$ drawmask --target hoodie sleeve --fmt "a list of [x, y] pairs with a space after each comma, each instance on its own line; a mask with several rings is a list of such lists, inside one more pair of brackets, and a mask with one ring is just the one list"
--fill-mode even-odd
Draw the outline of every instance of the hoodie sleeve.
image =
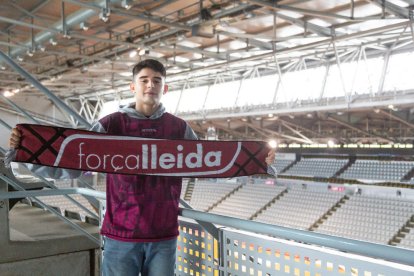
[[187, 124], [186, 123], [186, 128], [184, 136], [184, 139], [191, 140], [199, 140], [199, 139], [192, 128]]

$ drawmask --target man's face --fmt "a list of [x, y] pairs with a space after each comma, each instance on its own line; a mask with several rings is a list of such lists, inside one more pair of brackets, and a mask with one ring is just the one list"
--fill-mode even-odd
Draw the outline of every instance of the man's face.
[[159, 105], [162, 95], [166, 93], [169, 87], [165, 83], [165, 79], [160, 73], [148, 68], [144, 68], [136, 75], [133, 81], [130, 85], [131, 91], [135, 92], [135, 98], [138, 106], [144, 106], [146, 105], [154, 107]]

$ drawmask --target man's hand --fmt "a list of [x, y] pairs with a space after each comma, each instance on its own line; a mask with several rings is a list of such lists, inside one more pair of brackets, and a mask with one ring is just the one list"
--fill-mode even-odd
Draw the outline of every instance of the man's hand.
[[272, 163], [273, 164], [275, 158], [276, 152], [275, 154], [276, 150], [275, 149], [271, 149], [268, 154], [268, 155], [265, 160], [266, 163], [269, 167]]
[[9, 139], [9, 147], [15, 149], [19, 147], [20, 146], [21, 138], [21, 133], [17, 128], [13, 128]]

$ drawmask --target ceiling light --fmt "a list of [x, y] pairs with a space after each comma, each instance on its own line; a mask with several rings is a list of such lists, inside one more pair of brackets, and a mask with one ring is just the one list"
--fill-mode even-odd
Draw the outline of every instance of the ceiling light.
[[312, 118], [314, 116], [310, 113], [309, 112], [306, 116], [309, 118]]
[[263, 119], [261, 117], [257, 117], [256, 116], [255, 120], [259, 121]]
[[335, 146], [335, 142], [332, 140], [330, 140], [327, 142], [329, 148], [330, 147], [334, 147]]
[[54, 46], [58, 45], [57, 44], [57, 41], [55, 39], [51, 38], [50, 37], [49, 42], [50, 44]]
[[374, 109], [375, 114], [376, 113], [379, 113], [380, 111], [380, 109]]
[[27, 50], [26, 53], [29, 57], [32, 57], [34, 55], [34, 51], [32, 50]]
[[2, 70], [6, 70], [6, 67], [5, 66], [1, 66], [0, 69]]
[[391, 104], [389, 105], [388, 106], [389, 109], [394, 109], [394, 105]]
[[146, 54], [149, 54], [149, 50], [145, 49], [140, 49], [138, 53], [141, 57], [142, 56]]
[[243, 122], [247, 122], [249, 120], [247, 118], [243, 118], [241, 119]]
[[38, 45], [38, 49], [42, 52], [44, 52], [46, 49], [44, 45]]
[[121, 4], [122, 7], [128, 10], [131, 9], [132, 5], [131, 1], [129, 0], [123, 0]]
[[14, 89], [12, 92], [15, 94], [19, 93], [20, 91], [20, 89]]
[[3, 95], [6, 97], [10, 97], [14, 95], [15, 94], [7, 90], [3, 92]]
[[86, 66], [82, 66], [80, 70], [81, 73], [85, 73], [88, 72], [88, 67]]
[[80, 27], [83, 31], [87, 31], [89, 28], [88, 24], [84, 22], [82, 22], [80, 23]]
[[277, 146], [277, 141], [272, 139], [272, 141], [271, 139], [268, 143], [271, 148], [276, 148]]
[[118, 74], [125, 77], [131, 77], [132, 76], [132, 72], [126, 71], [128, 72], [122, 72]]
[[99, 19], [100, 19], [104, 22], [106, 23], [109, 19], [110, 11], [109, 9], [102, 9], [102, 10], [99, 14]]
[[134, 58], [137, 54], [138, 52], [136, 50], [132, 50], [129, 54], [130, 59], [131, 58]]
[[343, 116], [343, 112], [339, 111], [338, 110], [337, 115], [341, 116], [342, 114]]

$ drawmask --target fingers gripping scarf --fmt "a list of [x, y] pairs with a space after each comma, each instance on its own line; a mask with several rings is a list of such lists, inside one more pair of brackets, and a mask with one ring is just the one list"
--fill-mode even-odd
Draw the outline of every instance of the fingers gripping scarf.
[[218, 141], [184, 140], [153, 139], [125, 136], [116, 136], [88, 131], [56, 127], [28, 124], [20, 124], [16, 127], [21, 131], [22, 137], [20, 146], [13, 161], [37, 164], [62, 168], [90, 171], [96, 171], [110, 173], [192, 177], [205, 177], [224, 178], [266, 173], [267, 167], [265, 160], [270, 149], [264, 141]]

